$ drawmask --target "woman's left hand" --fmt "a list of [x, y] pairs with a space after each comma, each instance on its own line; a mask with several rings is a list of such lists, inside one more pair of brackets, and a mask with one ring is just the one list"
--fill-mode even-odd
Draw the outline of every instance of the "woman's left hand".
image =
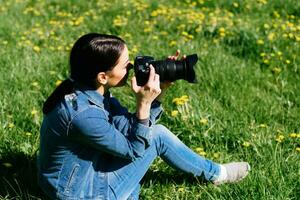
[[[166, 89], [167, 89], [174, 84], [174, 82], [166, 81], [160, 83], [161, 93], [156, 99], [156, 100], [161, 101], [162, 97], [165, 95]], [[175, 55], [168, 56], [168, 59], [172, 60], [176, 61], [174, 60], [178, 60], [180, 54], [180, 50], [177, 50], [175, 54]], [[182, 59], [182, 60], [186, 58], [186, 55], [183, 55], [181, 59]]]

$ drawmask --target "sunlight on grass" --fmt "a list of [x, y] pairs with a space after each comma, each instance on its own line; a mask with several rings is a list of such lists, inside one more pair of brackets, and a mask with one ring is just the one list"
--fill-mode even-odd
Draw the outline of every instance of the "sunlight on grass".
[[[159, 159], [155, 161], [143, 183], [141, 199], [295, 199], [299, 198], [300, 112], [300, 78], [299, 74], [300, 56], [300, 2], [295, 0], [280, 1], [256, 0], [242, 1], [188, 0], [180, 1], [136, 0], [106, 1], [102, 0], [82, 1], [58, 1], [9, 0], [0, 2], [0, 91], [1, 103], [0, 126], [0, 198], [43, 199], [35, 179], [35, 165], [39, 142], [39, 130], [42, 117], [41, 106], [52, 90], [68, 76], [68, 54], [75, 40], [81, 35], [88, 32], [96, 32], [116, 34], [125, 39], [129, 48], [131, 61], [138, 54], [152, 55], [158, 59], [167, 57], [179, 49], [186, 55], [196, 53], [201, 58], [196, 68], [198, 84], [189, 84], [184, 81], [177, 81], [171, 88], [163, 103], [165, 112], [160, 122], [168, 127], [183, 141], [197, 153], [208, 158], [221, 163], [238, 160], [248, 160], [253, 168], [249, 177], [239, 184], [221, 186], [217, 188], [192, 177], [182, 175], [169, 167]], [[130, 110], [134, 110], [134, 98], [128, 87], [111, 91]]]

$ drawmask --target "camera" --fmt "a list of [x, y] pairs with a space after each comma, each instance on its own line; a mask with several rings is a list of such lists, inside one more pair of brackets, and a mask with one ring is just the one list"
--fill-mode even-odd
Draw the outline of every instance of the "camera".
[[160, 82], [169, 81], [171, 82], [179, 79], [183, 79], [191, 83], [196, 83], [196, 77], [194, 67], [198, 60], [197, 54], [193, 54], [192, 55], [188, 55], [185, 59], [181, 60], [173, 60], [169, 59], [161, 60], [156, 60], [151, 56], [136, 56], [134, 63], [134, 68], [135, 74], [137, 81], [137, 85], [141, 86], [145, 85], [148, 81], [150, 72], [150, 64], [152, 64], [155, 69], [155, 71], [160, 77]]

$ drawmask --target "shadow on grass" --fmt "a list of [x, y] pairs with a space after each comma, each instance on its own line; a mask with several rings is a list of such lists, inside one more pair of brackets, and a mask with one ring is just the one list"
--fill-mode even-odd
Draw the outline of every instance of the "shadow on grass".
[[18, 152], [19, 153], [10, 153], [1, 157], [0, 164], [1, 162], [0, 169], [0, 198], [11, 199], [47, 199], [42, 193], [42, 192], [38, 186], [37, 182], [36, 167], [36, 157], [29, 157], [22, 153]]
[[196, 184], [200, 184], [204, 185], [209, 183], [206, 181], [205, 181], [204, 177], [196, 177], [192, 175], [173, 170], [174, 169], [170, 169], [167, 171], [158, 171], [148, 170], [145, 176], [143, 177], [142, 182], [142, 183], [147, 185], [149, 182], [161, 185], [166, 185], [171, 183], [180, 184], [192, 184], [190, 185]]
[[[42, 192], [37, 183], [37, 178], [36, 157], [30, 157], [22, 153], [18, 152], [19, 153], [10, 153], [2, 157], [0, 161], [0, 199], [20, 199], [24, 200], [31, 199], [48, 199]], [[170, 183], [181, 184], [191, 184], [200, 183], [205, 184], [206, 182], [201, 178], [196, 178], [193, 176], [189, 175], [170, 169], [166, 171], [158, 171], [148, 170], [142, 181], [142, 183], [147, 185], [148, 182], [156, 183], [161, 185], [165, 185]]]

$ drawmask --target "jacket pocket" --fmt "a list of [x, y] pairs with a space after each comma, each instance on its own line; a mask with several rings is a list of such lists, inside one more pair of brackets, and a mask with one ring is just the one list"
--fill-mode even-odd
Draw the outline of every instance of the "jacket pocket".
[[66, 182], [65, 193], [67, 194], [71, 192], [69, 191], [71, 191], [74, 184], [76, 183], [78, 175], [78, 172], [80, 168], [80, 165], [79, 164], [75, 164], [73, 168], [70, 172], [67, 183]]

